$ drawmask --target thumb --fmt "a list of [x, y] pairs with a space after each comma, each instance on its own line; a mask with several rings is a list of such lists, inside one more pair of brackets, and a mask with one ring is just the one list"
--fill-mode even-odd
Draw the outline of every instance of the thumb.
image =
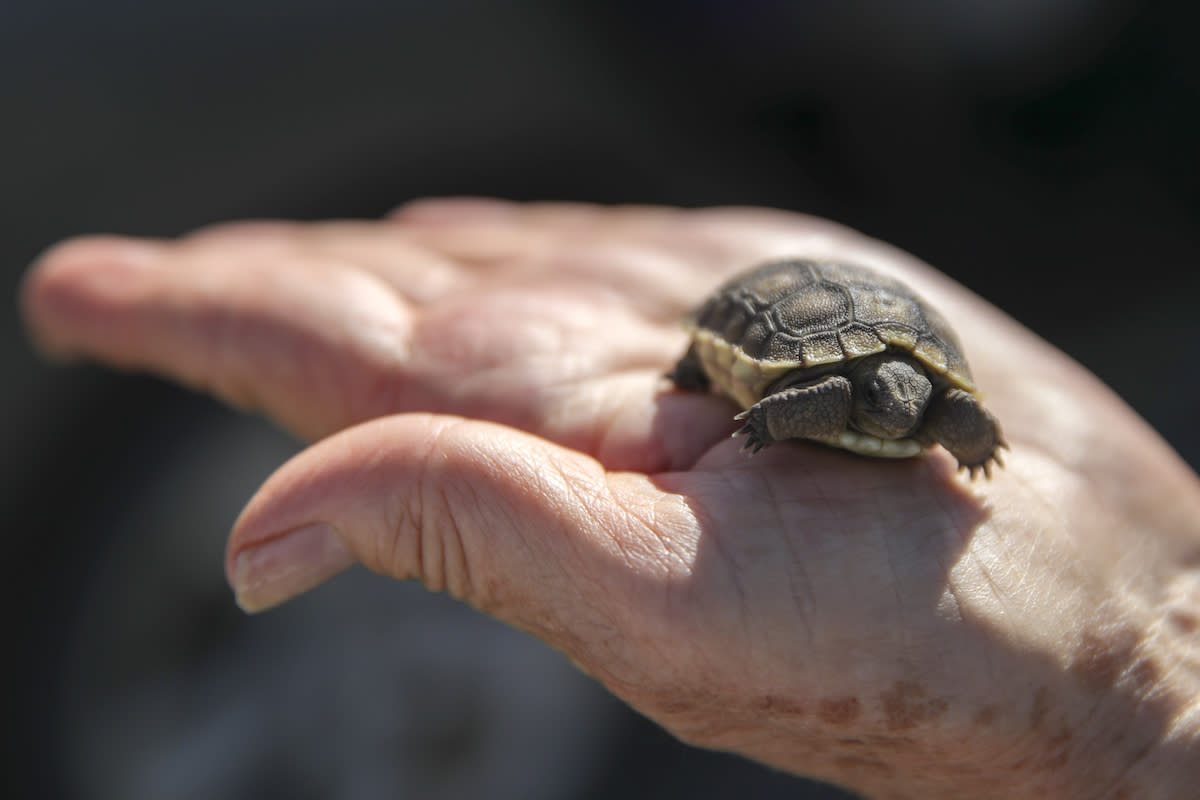
[[654, 502], [633, 495], [657, 493], [645, 476], [609, 475], [591, 458], [525, 433], [496, 424], [438, 415], [404, 414], [365, 422], [313, 445], [278, 470], [255, 495], [237, 521], [227, 547], [226, 570], [241, 607], [253, 613], [275, 606], [321, 583], [359, 561], [371, 570], [399, 579], [416, 579], [432, 590], [444, 590], [501, 619], [571, 651], [563, 636], [591, 625], [618, 626], [611, 597], [633, 584], [627, 555], [631, 533], [621, 508]]

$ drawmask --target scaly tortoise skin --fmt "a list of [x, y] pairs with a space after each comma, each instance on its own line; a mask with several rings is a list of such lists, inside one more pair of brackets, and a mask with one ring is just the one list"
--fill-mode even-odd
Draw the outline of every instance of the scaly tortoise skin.
[[998, 450], [1006, 446], [997, 420], [983, 406], [956, 336], [941, 315], [904, 284], [859, 266], [800, 260], [767, 263], [732, 279], [714, 292], [687, 321], [692, 343], [669, 377], [683, 390], [702, 391], [714, 386], [745, 409], [735, 418], [746, 424], [734, 434], [747, 436], [744, 448], [754, 453], [776, 441], [791, 438], [808, 439], [869, 456], [895, 458], [914, 456], [936, 443], [948, 450], [973, 477], [1001, 463]]

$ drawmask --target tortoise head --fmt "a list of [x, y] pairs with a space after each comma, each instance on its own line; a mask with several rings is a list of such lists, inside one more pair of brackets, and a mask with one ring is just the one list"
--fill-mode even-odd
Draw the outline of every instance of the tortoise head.
[[882, 353], [861, 359], [853, 364], [848, 375], [853, 385], [853, 405], [851, 420], [854, 427], [865, 433], [885, 439], [899, 439], [911, 435], [919, 425], [931, 395], [932, 385], [925, 372], [913, 359], [893, 353]]

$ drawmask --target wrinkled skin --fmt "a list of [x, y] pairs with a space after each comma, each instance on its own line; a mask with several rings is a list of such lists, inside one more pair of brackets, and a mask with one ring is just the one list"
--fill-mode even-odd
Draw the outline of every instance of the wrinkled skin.
[[[764, 210], [609, 209], [464, 200], [415, 203], [385, 221], [224, 225], [170, 242], [91, 237], [62, 244], [41, 258], [23, 288], [28, 325], [45, 350], [158, 372], [267, 414], [314, 443], [261, 486], [233, 528], [227, 570], [241, 605], [252, 611], [281, 602], [356, 562], [395, 578], [415, 578], [544, 639], [623, 699], [687, 741], [838, 782], [877, 798], [1004, 797], [1194, 797], [1200, 762], [1200, 498], [1196, 477], [1144, 423], [1090, 374], [1000, 312], [908, 255], [823, 220]], [[812, 444], [787, 443], [747, 460], [730, 437], [732, 406], [718, 396], [672, 391], [661, 377], [684, 347], [677, 319], [723, 279], [759, 260], [794, 255], [858, 262], [906, 280], [948, 316], [1012, 448], [991, 481], [968, 483], [943, 450], [896, 462], [867, 459]]]

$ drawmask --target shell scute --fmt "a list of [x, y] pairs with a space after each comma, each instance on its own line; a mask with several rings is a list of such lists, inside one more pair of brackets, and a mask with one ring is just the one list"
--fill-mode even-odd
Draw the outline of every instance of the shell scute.
[[853, 323], [838, 329], [838, 337], [847, 358], [862, 357], [884, 351], [887, 346], [872, 328], [860, 323]]
[[842, 361], [846, 358], [844, 351], [835, 330], [811, 334], [803, 339], [801, 364], [806, 367], [817, 366]]

